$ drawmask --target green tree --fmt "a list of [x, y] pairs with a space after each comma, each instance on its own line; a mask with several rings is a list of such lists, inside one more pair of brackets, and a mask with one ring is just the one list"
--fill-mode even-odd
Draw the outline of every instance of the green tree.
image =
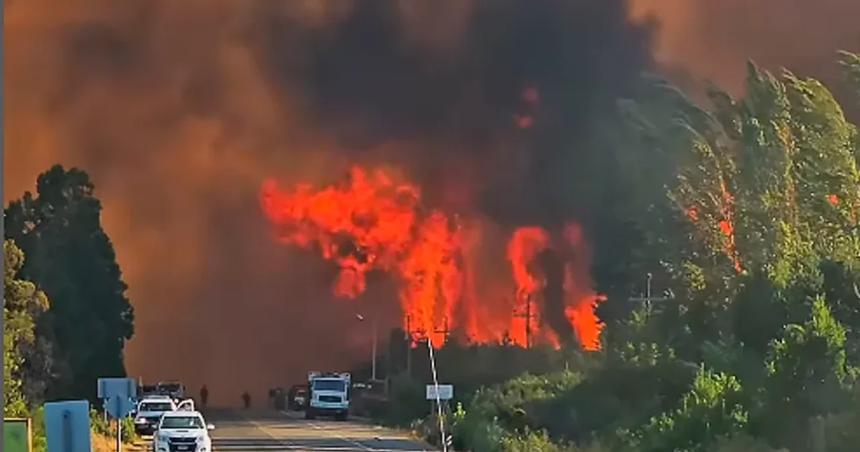
[[25, 416], [30, 405], [41, 401], [27, 397], [26, 384], [33, 385], [39, 376], [27, 373], [27, 359], [38, 359], [33, 351], [37, 341], [35, 331], [36, 321], [48, 308], [48, 302], [45, 294], [38, 290], [32, 282], [17, 278], [24, 263], [24, 253], [10, 240], [4, 240], [4, 247], [4, 362], [4, 393], [5, 399], [4, 412], [5, 416]]
[[756, 414], [756, 422], [765, 434], [777, 440], [782, 439], [787, 432], [803, 431], [810, 417], [845, 410], [851, 399], [851, 388], [856, 379], [857, 369], [848, 364], [846, 350], [846, 333], [841, 324], [833, 317], [824, 298], [820, 296], [813, 300], [809, 319], [802, 324], [791, 324], [786, 326], [782, 337], [773, 341], [766, 363], [767, 378], [765, 383], [759, 390], [759, 404]]
[[[802, 319], [806, 297], [822, 292], [824, 280], [821, 268], [828, 261], [850, 272], [842, 281], [854, 281], [860, 258], [860, 231], [856, 225], [860, 214], [860, 173], [857, 162], [857, 131], [830, 92], [820, 82], [784, 72], [779, 77], [750, 64], [746, 97], [737, 101], [718, 89], [711, 89], [712, 111], [701, 110], [670, 85], [656, 79], [644, 83], [636, 101], [623, 103], [636, 151], [619, 154], [629, 176], [637, 181], [626, 215], [638, 223], [644, 235], [638, 253], [641, 262], [656, 262], [677, 295], [683, 314], [676, 328], [663, 329], [669, 333], [689, 327], [695, 343], [746, 341], [736, 335], [736, 303], [748, 287], [769, 288], [770, 298], [785, 303], [784, 317], [776, 324], [746, 330], [764, 330], [775, 335], [782, 324]], [[856, 72], [857, 63], [846, 56], [846, 66]], [[678, 346], [681, 355], [700, 358]]]
[[125, 294], [126, 290], [111, 242], [103, 230], [100, 222], [101, 204], [94, 194], [94, 187], [86, 173], [74, 168], [67, 171], [62, 166], [55, 166], [38, 177], [36, 198], [27, 192], [22, 199], [11, 203], [5, 212], [6, 232], [27, 254], [28, 259], [21, 270], [22, 276], [38, 283], [52, 301], [50, 308], [37, 324], [37, 334], [54, 338], [58, 377], [49, 388], [49, 396], [95, 398], [95, 381], [100, 376], [124, 376], [123, 351], [125, 341], [133, 335], [133, 310]]
[[679, 407], [655, 417], [639, 431], [632, 435], [628, 442], [634, 451], [688, 451], [705, 450], [708, 445], [723, 436], [730, 436], [743, 432], [748, 421], [748, 415], [742, 401], [743, 396], [740, 383], [736, 377], [706, 370], [703, 365], [693, 382], [689, 392], [683, 396]]
[[[817, 80], [800, 78], [787, 71], [775, 75], [750, 64], [745, 97], [737, 100], [715, 88], [710, 91], [712, 109], [699, 108], [672, 86], [659, 80], [646, 80], [635, 100], [623, 103], [632, 142], [618, 157], [634, 188], [624, 214], [641, 232], [641, 242], [634, 245], [628, 268], [654, 269], [655, 279], [674, 291], [676, 298], [647, 310], [635, 309], [627, 321], [608, 324], [607, 349], [627, 357], [648, 358], [648, 351], [673, 350], [680, 360], [702, 363], [743, 380], [753, 424], [777, 438], [761, 420], [791, 418], [795, 431], [803, 433], [808, 416], [841, 410], [839, 401], [853, 381], [850, 358], [860, 356], [860, 283], [860, 177], [858, 132], [828, 89]], [[860, 79], [860, 58], [845, 53], [843, 63], [855, 84]]]

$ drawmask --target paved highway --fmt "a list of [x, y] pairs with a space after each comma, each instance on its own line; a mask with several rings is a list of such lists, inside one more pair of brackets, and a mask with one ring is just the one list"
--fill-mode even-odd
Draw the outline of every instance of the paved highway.
[[[321, 418], [314, 420], [304, 420], [302, 413], [289, 413], [231, 410], [210, 410], [206, 415], [207, 422], [214, 424], [216, 429], [211, 432], [214, 451], [241, 451], [245, 452], [258, 451], [264, 452], [277, 451], [359, 452], [363, 451], [390, 452], [423, 451], [435, 450], [401, 432], [352, 420], [343, 422]], [[142, 447], [137, 450], [147, 450]]]

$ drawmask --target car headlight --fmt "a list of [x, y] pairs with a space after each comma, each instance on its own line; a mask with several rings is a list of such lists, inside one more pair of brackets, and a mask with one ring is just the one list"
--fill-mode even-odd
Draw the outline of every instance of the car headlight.
[[148, 421], [144, 418], [138, 418], [140, 417], [134, 419], [134, 421], [135, 424], [146, 424], [147, 422]]

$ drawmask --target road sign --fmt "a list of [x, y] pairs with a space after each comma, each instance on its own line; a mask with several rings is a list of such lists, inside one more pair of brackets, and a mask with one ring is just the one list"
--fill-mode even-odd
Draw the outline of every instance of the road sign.
[[2, 450], [6, 452], [30, 452], [32, 449], [32, 435], [31, 422], [29, 418], [5, 418], [3, 424], [3, 445]]
[[135, 379], [121, 378], [100, 378], [98, 381], [98, 397], [104, 401], [104, 407], [106, 412], [112, 417], [118, 419], [128, 416], [134, 410], [134, 404], [133, 400], [136, 396], [137, 385]]
[[47, 441], [47, 452], [91, 452], [90, 433], [89, 403], [85, 401], [65, 401], [63, 402], [51, 402], [44, 405], [45, 426]]
[[449, 400], [453, 398], [453, 385], [447, 384], [439, 384], [438, 387], [438, 398], [437, 395], [436, 385], [426, 385], [426, 400], [432, 400]]
[[126, 378], [98, 378], [98, 397], [101, 399], [109, 399], [114, 395], [118, 395], [133, 399], [136, 397], [137, 388], [137, 384], [134, 379]]
[[104, 400], [104, 407], [106, 412], [113, 418], [118, 419], [127, 417], [135, 408], [135, 404], [132, 399], [118, 395], [113, 395], [112, 397]]

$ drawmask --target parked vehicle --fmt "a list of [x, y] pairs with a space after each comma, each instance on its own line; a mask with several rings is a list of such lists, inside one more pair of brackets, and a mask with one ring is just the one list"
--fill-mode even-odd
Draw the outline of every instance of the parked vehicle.
[[160, 452], [211, 452], [212, 446], [209, 431], [214, 429], [214, 425], [206, 423], [201, 413], [194, 411], [175, 411], [164, 413], [159, 422], [153, 440], [153, 451]]
[[289, 391], [288, 398], [288, 402], [289, 408], [296, 411], [300, 411], [306, 408], [308, 399], [308, 392], [307, 385], [293, 385]]
[[163, 415], [168, 412], [172, 412], [177, 410], [177, 405], [169, 396], [159, 395], [147, 396], [138, 403], [134, 420], [135, 432], [140, 435], [147, 434], [151, 434], [155, 431], [160, 420]]
[[339, 420], [346, 420], [349, 412], [351, 377], [349, 373], [330, 373], [310, 372], [308, 378], [309, 397], [305, 413], [306, 419], [313, 419], [318, 415], [333, 415]]

